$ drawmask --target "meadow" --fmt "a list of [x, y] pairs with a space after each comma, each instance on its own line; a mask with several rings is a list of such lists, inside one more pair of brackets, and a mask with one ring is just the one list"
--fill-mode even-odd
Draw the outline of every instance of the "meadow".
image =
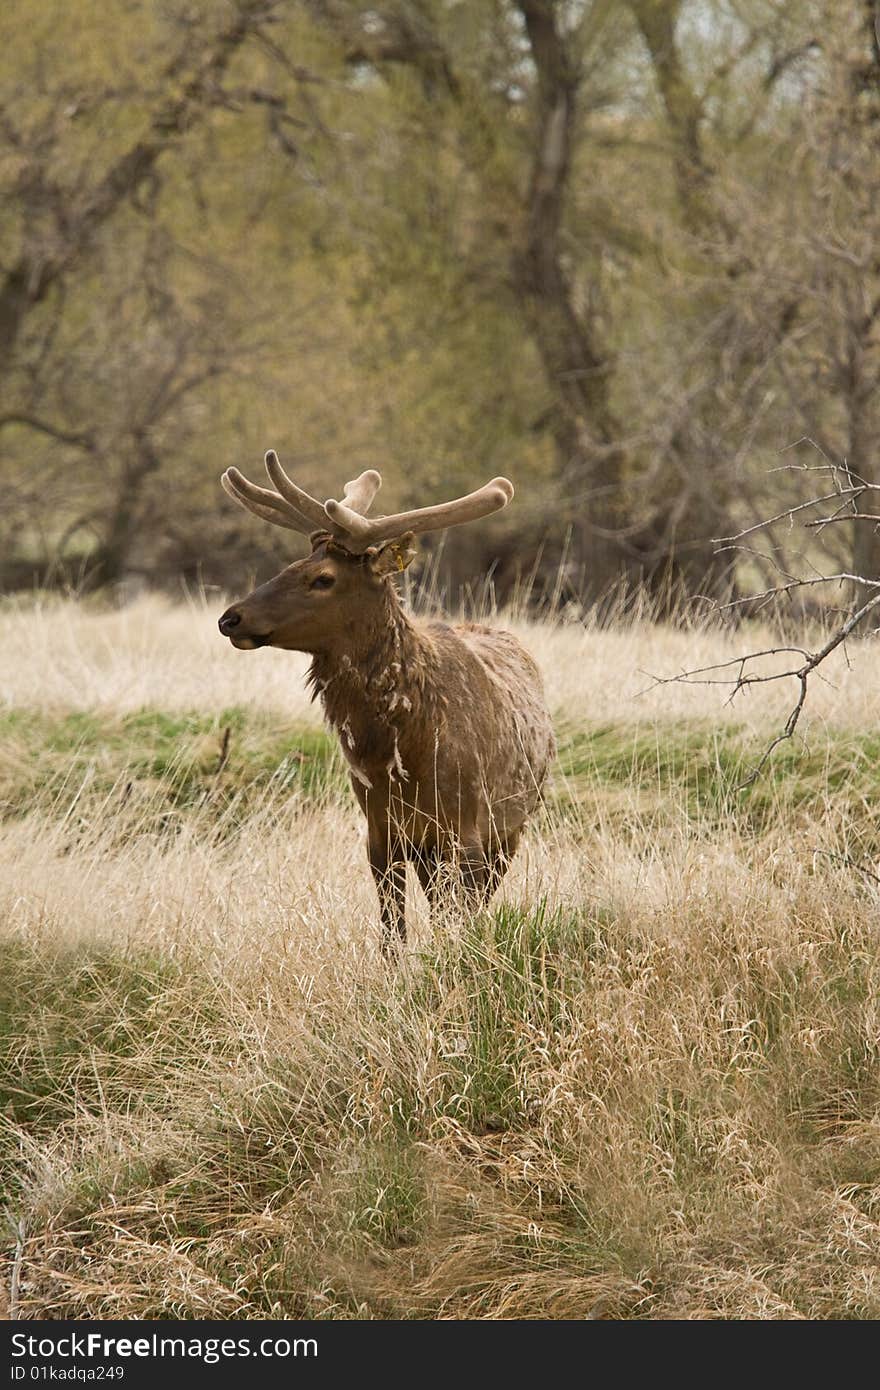
[[485, 914], [432, 920], [411, 884], [410, 943], [398, 969], [383, 962], [361, 824], [336, 747], [303, 689], [304, 659], [275, 651], [235, 652], [216, 633], [221, 599], [175, 604], [149, 596], [117, 609], [60, 599], [7, 600], [0, 609], [0, 1158], [3, 1215], [0, 1296], [7, 1316], [65, 1318], [878, 1318], [880, 1308], [880, 648], [866, 640], [836, 654], [813, 685], [798, 737], [778, 750], [751, 789], [737, 787], [784, 720], [796, 692], [772, 684], [728, 702], [719, 687], [652, 686], [651, 680], [764, 644], [760, 631], [662, 627], [636, 618], [613, 629], [512, 621], [542, 665], [560, 744], [553, 784], [504, 885]]

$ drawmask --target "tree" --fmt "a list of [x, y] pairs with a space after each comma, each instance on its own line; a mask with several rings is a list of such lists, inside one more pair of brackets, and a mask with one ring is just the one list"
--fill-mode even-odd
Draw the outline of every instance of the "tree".
[[[0, 77], [9, 96], [0, 115], [0, 232], [9, 251], [0, 266], [0, 303], [6, 326], [0, 429], [11, 566], [81, 565], [99, 578], [193, 562], [222, 527], [223, 555], [258, 565], [265, 536], [226, 514], [211, 460], [242, 461], [272, 444], [316, 487], [327, 468], [379, 466], [390, 505], [466, 487], [476, 473], [509, 471], [520, 486], [516, 507], [477, 543], [456, 538], [443, 562], [454, 592], [474, 572], [508, 587], [538, 564], [552, 574], [565, 556], [567, 594], [595, 603], [645, 582], [671, 613], [682, 595], [725, 597], [767, 571], [767, 556], [716, 554], [711, 537], [733, 532], [777, 507], [783, 481], [771, 471], [780, 447], [805, 433], [870, 480], [877, 405], [876, 7], [873, 1], [661, 0], [393, 0], [370, 6], [363, 0], [230, 0], [200, 15], [178, 5], [149, 10], [134, 51], [122, 0], [52, 5], [23, 0], [31, 25], [0, 19]], [[876, 537], [866, 527], [846, 564], [877, 573]], [[844, 534], [826, 529], [821, 545], [841, 549]]]
[[[160, 22], [148, 37], [146, 63], [123, 58], [119, 71], [109, 70], [102, 40], [108, 32], [121, 42], [126, 16], [99, 10], [84, 27], [77, 61], [69, 69], [46, 63], [46, 52], [75, 42], [66, 10], [47, 17], [57, 26], [9, 77], [12, 96], [0, 114], [5, 226], [12, 252], [0, 278], [0, 428], [5, 467], [15, 484], [19, 538], [43, 567], [86, 570], [91, 583], [115, 582], [125, 574], [147, 537], [167, 536], [182, 513], [180, 478], [162, 480], [193, 436], [191, 398], [204, 395], [221, 376], [245, 376], [254, 350], [254, 329], [235, 314], [231, 267], [198, 246], [186, 201], [169, 160], [173, 152], [184, 166], [198, 136], [209, 139], [218, 119], [257, 107], [269, 110], [274, 132], [287, 105], [256, 84], [235, 88], [233, 63], [246, 44], [269, 43], [265, 30], [279, 8], [272, 0], [232, 0], [216, 18]], [[81, 5], [72, 26], [86, 19]]]
[[[793, 239], [801, 320], [811, 325], [798, 353], [786, 355], [784, 376], [788, 405], [798, 418], [803, 433], [819, 443], [830, 463], [845, 465], [855, 477], [871, 484], [880, 484], [880, 462], [876, 442], [880, 432], [880, 168], [877, 157], [877, 139], [880, 132], [880, 5], [864, 0], [843, 14], [824, 8], [822, 80], [811, 95], [798, 136], [811, 187], [809, 210]], [[880, 533], [875, 526], [848, 527], [849, 547], [844, 566], [867, 579], [880, 579]]]
[[77, 265], [93, 246], [98, 233], [153, 177], [158, 161], [197, 122], [204, 119], [218, 97], [220, 83], [239, 47], [267, 21], [274, 7], [273, 0], [237, 0], [226, 23], [208, 36], [190, 30], [185, 45], [160, 76], [160, 100], [147, 115], [146, 128], [93, 177], [80, 166], [74, 184], [54, 171], [66, 164], [59, 147], [64, 143], [65, 126], [82, 119], [99, 120], [106, 105], [118, 99], [115, 90], [91, 91], [82, 102], [61, 84], [45, 94], [49, 102], [47, 114], [27, 130], [14, 122], [14, 103], [4, 110], [0, 132], [14, 155], [16, 168], [15, 190], [20, 204], [21, 239], [0, 285], [0, 373], [7, 366], [28, 317]]

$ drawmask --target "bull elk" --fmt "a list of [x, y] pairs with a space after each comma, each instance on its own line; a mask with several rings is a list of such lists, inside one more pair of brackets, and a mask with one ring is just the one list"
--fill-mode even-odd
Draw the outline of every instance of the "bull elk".
[[247, 650], [268, 646], [312, 654], [309, 679], [348, 761], [353, 789], [368, 822], [368, 858], [379, 896], [384, 950], [405, 933], [406, 862], [413, 863], [432, 908], [449, 885], [474, 906], [488, 900], [510, 863], [527, 819], [538, 801], [556, 747], [537, 664], [510, 633], [478, 625], [413, 620], [404, 612], [392, 581], [415, 557], [414, 535], [476, 520], [504, 507], [514, 494], [512, 484], [502, 477], [455, 501], [383, 517], [366, 517], [382, 479], [371, 469], [345, 485], [343, 500], [320, 503], [292, 482], [271, 450], [264, 459], [274, 491], [254, 485], [233, 467], [222, 474], [222, 486], [236, 502], [267, 522], [310, 536], [311, 552], [223, 612], [218, 627], [236, 648]]

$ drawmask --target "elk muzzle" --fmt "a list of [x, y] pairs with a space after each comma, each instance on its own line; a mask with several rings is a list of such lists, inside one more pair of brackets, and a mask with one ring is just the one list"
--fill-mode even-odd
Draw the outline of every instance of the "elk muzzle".
[[221, 634], [229, 639], [233, 646], [246, 650], [257, 648], [266, 644], [269, 639], [269, 634], [254, 634], [246, 629], [242, 630], [242, 613], [234, 606], [226, 610], [217, 622]]

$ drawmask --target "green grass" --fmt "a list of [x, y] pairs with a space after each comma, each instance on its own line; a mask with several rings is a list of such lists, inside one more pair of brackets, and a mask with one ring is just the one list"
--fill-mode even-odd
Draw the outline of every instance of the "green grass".
[[[211, 1046], [212, 1020], [202, 995], [194, 1012], [193, 989], [198, 996], [198, 984], [172, 959], [145, 952], [130, 955], [115, 949], [71, 947], [50, 957], [29, 945], [6, 942], [0, 980], [0, 1112], [13, 1126], [21, 1126], [34, 1140], [46, 1139], [60, 1127], [74, 1121], [77, 1114], [126, 1108], [132, 1113], [153, 1113], [166, 1093], [165, 1069], [172, 1069], [180, 1055]], [[0, 1153], [9, 1186], [13, 1186], [6, 1163], [16, 1159], [10, 1128], [0, 1128]]]
[[761, 834], [783, 813], [796, 825], [798, 817], [814, 816], [838, 796], [860, 809], [866, 839], [880, 844], [880, 735], [849, 730], [816, 734], [808, 743], [796, 738], [777, 747], [754, 784], [743, 786], [767, 746], [738, 725], [715, 728], [679, 726], [645, 730], [624, 726], [608, 726], [578, 731], [562, 730], [559, 741], [557, 792], [551, 798], [552, 813], [566, 821], [581, 807], [600, 799], [607, 813], [614, 814], [614, 804], [606, 795], [616, 789], [626, 794], [627, 814], [631, 814], [634, 791], [639, 818], [649, 815], [661, 822], [679, 821], [683, 812], [694, 823], [713, 833], [723, 824], [749, 835]]
[[[347, 769], [333, 734], [310, 726], [288, 726], [264, 715], [233, 707], [216, 716], [146, 710], [123, 717], [77, 713], [56, 717], [15, 710], [0, 713], [0, 821], [40, 810], [62, 811], [75, 802], [80, 818], [110, 800], [123, 818], [131, 802], [141, 813], [146, 805], [159, 829], [177, 825], [174, 813], [207, 806], [218, 820], [231, 807], [242, 815], [263, 799], [277, 797], [294, 804], [349, 797]], [[557, 822], [569, 823], [601, 802], [604, 814], [615, 817], [615, 792], [620, 793], [620, 831], [625, 834], [635, 806], [639, 823], [650, 816], [659, 824], [679, 823], [682, 813], [709, 832], [733, 822], [743, 834], [760, 834], [779, 814], [812, 816], [839, 793], [861, 808], [865, 841], [859, 852], [868, 854], [880, 839], [880, 735], [846, 731], [780, 746], [754, 786], [740, 787], [762, 751], [752, 734], [735, 725], [713, 729], [678, 727], [643, 730], [625, 726], [560, 731], [557, 771], [548, 798], [548, 815]]]
[[16, 818], [37, 810], [61, 810], [75, 802], [80, 818], [99, 808], [106, 812], [108, 797], [123, 819], [134, 809], [142, 826], [145, 808], [159, 826], [175, 826], [174, 818], [162, 815], [209, 805], [218, 818], [232, 806], [242, 815], [267, 795], [310, 802], [347, 795], [348, 778], [335, 738], [319, 728], [285, 726], [274, 719], [233, 708], [214, 716], [146, 710], [123, 717], [73, 713], [56, 718], [17, 710], [0, 714], [0, 819]]
[[551, 1053], [556, 1039], [565, 1031], [573, 998], [581, 985], [595, 935], [594, 923], [580, 913], [549, 910], [541, 903], [529, 913], [503, 906], [468, 923], [456, 938], [441, 937], [439, 953], [426, 961], [423, 979], [424, 1009], [444, 1015], [446, 1079], [435, 1100], [441, 1111], [465, 1123], [476, 1133], [507, 1131], [534, 1118], [539, 1106], [539, 1091], [529, 1084], [529, 1064], [537, 1038]]

